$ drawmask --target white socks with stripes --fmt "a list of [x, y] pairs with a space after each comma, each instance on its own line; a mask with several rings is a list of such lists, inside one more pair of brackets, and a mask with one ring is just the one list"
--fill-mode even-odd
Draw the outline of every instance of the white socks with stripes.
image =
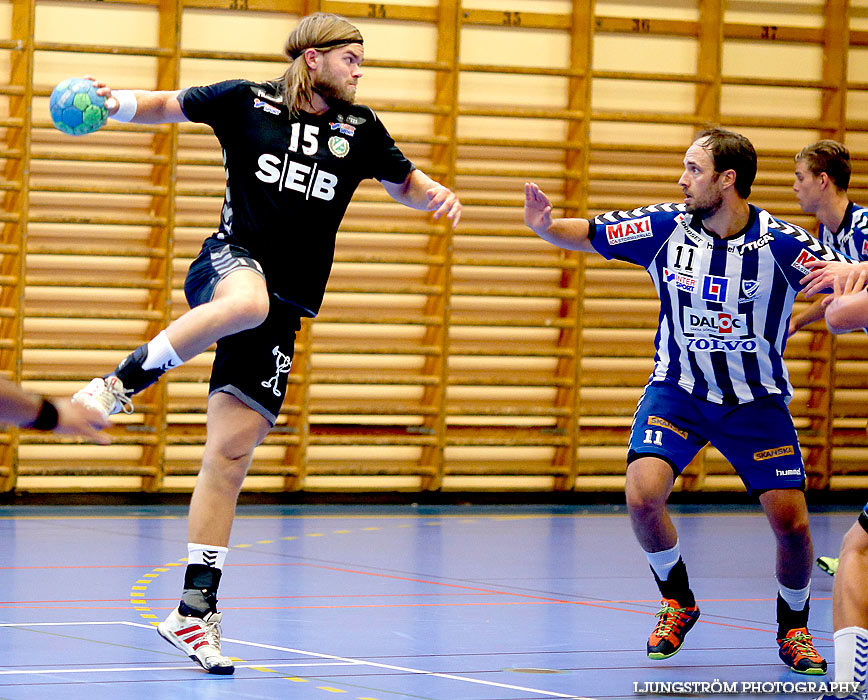
[[868, 630], [859, 627], [851, 626], [839, 630], [834, 633], [835, 682], [859, 682], [861, 693], [866, 691], [866, 669], [868, 669]]
[[177, 354], [170, 342], [164, 329], [147, 344], [147, 355], [143, 363], [141, 368], [146, 371], [153, 370], [159, 370], [163, 372], [181, 365], [183, 361]]
[[228, 552], [228, 548], [219, 546], [188, 543], [188, 565], [197, 564], [206, 566], [220, 570], [222, 570]]

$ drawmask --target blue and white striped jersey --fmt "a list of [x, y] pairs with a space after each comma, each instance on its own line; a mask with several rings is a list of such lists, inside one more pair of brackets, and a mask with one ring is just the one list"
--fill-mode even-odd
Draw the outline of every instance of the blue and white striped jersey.
[[724, 240], [704, 230], [682, 204], [660, 204], [627, 211], [610, 212], [591, 219], [590, 237], [595, 250], [608, 259], [618, 259], [645, 267], [651, 276], [661, 301], [654, 369], [649, 381], [674, 383], [697, 397], [715, 403], [745, 403], [770, 394], [782, 394], [788, 401], [793, 393], [783, 356], [794, 299], [801, 288], [799, 281], [808, 271], [804, 263], [817, 259], [847, 261], [846, 257], [796, 226], [772, 217], [769, 213], [752, 206], [748, 224], [741, 233]]
[[852, 259], [861, 261], [868, 260], [868, 208], [862, 207], [850, 202], [840, 226], [837, 231], [832, 231], [822, 224], [820, 230], [820, 238], [823, 243], [843, 253]]

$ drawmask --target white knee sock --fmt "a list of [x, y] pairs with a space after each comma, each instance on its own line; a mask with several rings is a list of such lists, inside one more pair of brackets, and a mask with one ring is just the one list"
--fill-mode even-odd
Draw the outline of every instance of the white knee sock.
[[172, 346], [167, 336], [165, 331], [162, 331], [148, 343], [148, 353], [142, 365], [142, 370], [150, 370], [159, 369], [166, 371], [175, 367], [180, 366], [183, 362]]
[[666, 581], [671, 570], [681, 557], [680, 552], [680, 545], [678, 540], [673, 548], [656, 552], [645, 552], [647, 558], [651, 567], [661, 581]]
[[866, 668], [868, 668], [868, 630], [859, 627], [851, 626], [839, 630], [834, 633], [835, 682], [858, 682], [862, 691], [866, 689]]

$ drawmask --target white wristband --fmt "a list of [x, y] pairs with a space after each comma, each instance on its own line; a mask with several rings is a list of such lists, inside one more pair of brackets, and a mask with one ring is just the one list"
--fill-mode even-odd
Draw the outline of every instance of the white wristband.
[[122, 122], [129, 122], [135, 117], [137, 110], [137, 99], [133, 91], [129, 90], [112, 91], [112, 97], [114, 97], [118, 104], [118, 110], [110, 117], [115, 120]]

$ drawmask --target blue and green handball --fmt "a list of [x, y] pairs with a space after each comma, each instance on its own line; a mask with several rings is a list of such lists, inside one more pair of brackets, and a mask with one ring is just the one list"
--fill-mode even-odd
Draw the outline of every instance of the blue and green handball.
[[105, 103], [105, 97], [97, 95], [97, 88], [93, 81], [85, 78], [68, 78], [57, 85], [51, 93], [49, 105], [51, 117], [57, 129], [71, 135], [84, 135], [100, 129], [107, 121], [108, 113]]

